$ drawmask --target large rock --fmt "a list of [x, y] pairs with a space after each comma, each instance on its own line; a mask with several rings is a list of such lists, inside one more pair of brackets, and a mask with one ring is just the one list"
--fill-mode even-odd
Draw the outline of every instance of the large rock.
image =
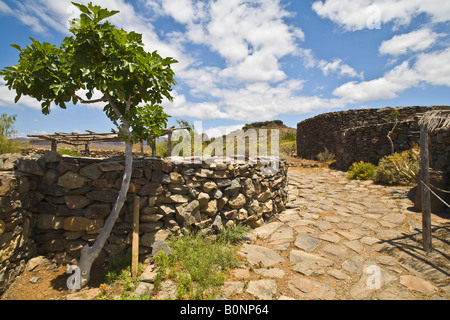
[[70, 190], [80, 188], [84, 186], [86, 182], [86, 179], [78, 174], [71, 171], [68, 171], [63, 175], [58, 178], [57, 185], [66, 189]]
[[37, 228], [45, 230], [58, 230], [63, 228], [63, 225], [64, 217], [60, 217], [50, 214], [39, 214], [38, 216], [37, 214], [37, 219], [36, 224]]
[[86, 211], [86, 217], [90, 219], [103, 219], [107, 217], [111, 212], [111, 205], [108, 203], [96, 203], [89, 206]]
[[81, 209], [89, 205], [92, 202], [87, 197], [80, 195], [68, 195], [70, 196], [65, 196], [65, 202], [68, 208], [71, 209]]
[[125, 168], [123, 164], [116, 162], [103, 162], [105, 163], [100, 163], [98, 167], [101, 171], [105, 172], [116, 171], [123, 171], [124, 169]]
[[77, 216], [75, 217], [69, 217], [65, 219], [64, 218], [63, 227], [64, 229], [70, 231], [93, 231], [99, 229], [104, 226], [103, 225], [104, 220], [97, 219], [93, 220], [82, 217]]
[[21, 159], [19, 162], [18, 167], [18, 171], [20, 171], [40, 176], [44, 176], [44, 171], [39, 165], [37, 161], [29, 159]]
[[80, 169], [79, 173], [83, 176], [93, 180], [95, 180], [99, 178], [101, 176], [102, 172], [99, 168], [99, 164], [95, 163], [92, 163]]
[[147, 195], [148, 196], [154, 196], [163, 194], [164, 190], [164, 189], [160, 183], [157, 183], [151, 182], [142, 187], [140, 191], [140, 195], [143, 196]]
[[243, 207], [246, 203], [246, 199], [244, 195], [240, 193], [239, 194], [229, 200], [228, 203], [227, 203], [230, 208], [235, 209], [239, 209]]
[[195, 200], [194, 200], [187, 204], [178, 205], [176, 208], [176, 218], [179, 223], [183, 225], [191, 225], [197, 222], [201, 222], [200, 207], [199, 201]]

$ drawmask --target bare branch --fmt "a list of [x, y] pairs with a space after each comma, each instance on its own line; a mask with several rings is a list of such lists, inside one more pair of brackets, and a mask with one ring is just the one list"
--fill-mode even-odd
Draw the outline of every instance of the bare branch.
[[77, 99], [82, 103], [87, 104], [92, 104], [102, 102], [108, 102], [107, 98], [105, 97], [99, 98], [101, 99], [90, 100], [86, 100], [75, 94], [72, 96]]

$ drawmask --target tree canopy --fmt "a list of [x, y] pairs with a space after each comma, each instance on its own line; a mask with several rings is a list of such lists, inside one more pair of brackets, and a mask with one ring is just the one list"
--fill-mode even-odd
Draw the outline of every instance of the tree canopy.
[[[172, 58], [163, 58], [155, 51], [146, 53], [142, 39], [142, 35], [132, 31], [127, 32], [104, 20], [118, 13], [118, 11], [110, 11], [90, 3], [86, 6], [81, 4], [73, 3], [81, 12], [80, 18], [72, 20], [70, 30], [72, 36], [65, 38], [59, 47], [55, 45], [30, 38], [32, 43], [23, 48], [15, 44], [10, 45], [20, 51], [18, 64], [0, 71], [4, 78], [9, 89], [14, 89], [17, 95], [14, 101], [18, 102], [22, 95], [27, 95], [40, 101], [43, 114], [50, 114], [52, 103], [64, 109], [67, 103], [105, 103], [104, 110], [109, 119], [119, 127], [124, 120], [132, 127], [134, 133], [130, 137], [136, 142], [148, 138], [148, 131], [160, 131], [166, 124], [168, 115], [164, 113], [161, 104], [164, 98], [172, 101], [171, 90], [175, 84], [174, 73], [170, 66], [177, 61]], [[93, 99], [94, 93], [101, 92], [101, 98]], [[139, 107], [142, 102], [148, 104]]]

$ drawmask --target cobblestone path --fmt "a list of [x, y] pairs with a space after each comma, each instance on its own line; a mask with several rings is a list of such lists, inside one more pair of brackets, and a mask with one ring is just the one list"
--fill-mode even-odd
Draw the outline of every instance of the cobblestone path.
[[289, 173], [289, 200], [286, 211], [272, 221], [253, 231], [249, 243], [243, 244], [239, 253], [249, 261], [248, 267], [235, 270], [223, 287], [223, 297], [229, 299], [327, 299], [331, 300], [368, 299], [450, 299], [450, 215], [442, 216], [432, 215], [433, 241], [433, 253], [427, 254], [421, 247], [421, 213], [414, 210], [412, 201], [408, 197], [409, 187], [385, 187], [366, 181], [349, 180], [344, 173], [324, 168], [304, 169], [290, 168]]

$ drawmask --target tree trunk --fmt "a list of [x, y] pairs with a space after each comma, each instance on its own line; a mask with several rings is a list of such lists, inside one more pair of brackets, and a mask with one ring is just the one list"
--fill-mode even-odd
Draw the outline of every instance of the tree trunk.
[[127, 121], [124, 121], [123, 128], [125, 133], [128, 138], [125, 144], [125, 149], [126, 153], [125, 158], [125, 166], [122, 184], [120, 189], [119, 194], [114, 206], [94, 244], [92, 246], [86, 245], [82, 250], [80, 259], [78, 266], [81, 272], [81, 287], [84, 287], [89, 282], [90, 276], [90, 271], [93, 263], [100, 253], [109, 237], [114, 225], [125, 202], [130, 183], [132, 170], [133, 157], [132, 153], [133, 143], [131, 139], [131, 134], [129, 130], [129, 125]]

